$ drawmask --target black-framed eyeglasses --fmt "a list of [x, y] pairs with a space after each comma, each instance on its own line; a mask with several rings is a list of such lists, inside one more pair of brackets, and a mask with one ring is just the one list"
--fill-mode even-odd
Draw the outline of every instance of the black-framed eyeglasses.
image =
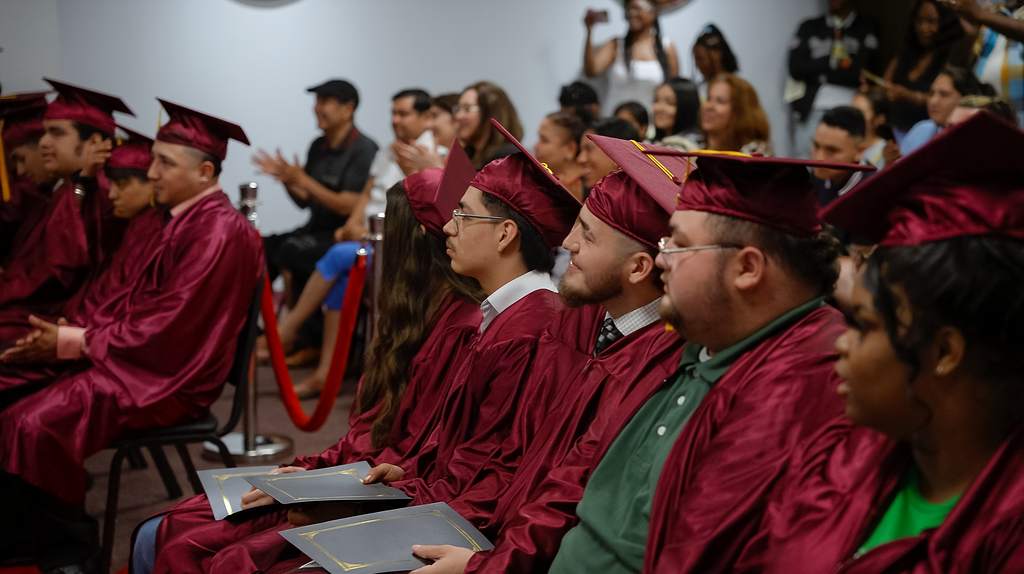
[[465, 218], [483, 220], [491, 220], [493, 224], [499, 221], [503, 221], [508, 218], [497, 216], [484, 215], [466, 214], [461, 212], [457, 209], [454, 209], [452, 217], [456, 226], [456, 230], [458, 233], [461, 229], [460, 219]]

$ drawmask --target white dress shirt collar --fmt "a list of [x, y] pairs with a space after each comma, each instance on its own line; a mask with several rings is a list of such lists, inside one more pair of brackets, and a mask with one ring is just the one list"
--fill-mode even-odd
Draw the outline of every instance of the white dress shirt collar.
[[545, 289], [553, 292], [557, 292], [549, 274], [538, 271], [530, 271], [505, 284], [499, 288], [482, 302], [481, 309], [483, 320], [480, 326], [480, 333], [484, 332], [491, 322], [501, 313], [526, 296], [535, 291]]

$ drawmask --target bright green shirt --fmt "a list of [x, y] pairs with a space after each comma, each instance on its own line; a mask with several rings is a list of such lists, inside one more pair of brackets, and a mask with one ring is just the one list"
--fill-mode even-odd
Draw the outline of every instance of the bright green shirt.
[[939, 527], [959, 500], [960, 494], [942, 503], [929, 503], [922, 495], [920, 489], [920, 474], [916, 467], [912, 467], [902, 479], [902, 484], [882, 518], [871, 534], [855, 555], [859, 556], [880, 545], [902, 538], [917, 536], [924, 530]]
[[822, 299], [817, 299], [787, 313], [742, 341], [704, 361], [700, 361], [702, 347], [692, 344], [684, 346], [679, 369], [641, 408], [616, 438], [590, 478], [577, 510], [580, 523], [565, 535], [549, 574], [563, 574], [573, 572], [598, 572], [610, 574], [640, 572], [642, 568], [654, 495], [663, 466], [683, 427], [712, 387], [738, 358], [765, 339], [795, 322], [822, 305]]

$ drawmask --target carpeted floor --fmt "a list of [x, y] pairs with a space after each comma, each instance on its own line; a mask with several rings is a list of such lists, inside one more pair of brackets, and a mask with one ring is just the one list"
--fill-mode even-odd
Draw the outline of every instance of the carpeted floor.
[[[125, 464], [122, 475], [112, 572], [116, 572], [128, 564], [131, 534], [136, 525], [150, 516], [175, 504], [186, 497], [193, 495], [180, 459], [173, 448], [165, 448], [166, 455], [185, 494], [180, 498], [170, 500], [148, 452], [144, 455], [149, 463], [148, 468], [133, 470]], [[276, 434], [288, 436], [295, 441], [295, 454], [318, 453], [335, 443], [348, 429], [347, 417], [354, 397], [357, 381], [346, 379], [331, 415], [323, 428], [314, 433], [305, 433], [296, 429], [290, 420], [278, 396], [272, 372], [269, 367], [259, 367], [258, 372], [258, 429], [261, 434]], [[113, 451], [104, 451], [86, 460], [85, 468], [94, 477], [94, 485], [87, 495], [86, 509], [92, 515], [102, 519], [105, 510], [108, 473]], [[228, 418], [234, 389], [229, 386], [212, 409], [222, 422]], [[202, 445], [191, 445], [189, 449], [197, 469], [219, 468], [223, 464], [202, 458]], [[310, 371], [306, 369], [292, 369], [292, 377], [295, 382], [301, 381]], [[316, 398], [303, 401], [305, 413], [311, 414], [316, 404]], [[292, 460], [294, 454], [276, 461], [253, 463], [263, 465], [286, 463]]]

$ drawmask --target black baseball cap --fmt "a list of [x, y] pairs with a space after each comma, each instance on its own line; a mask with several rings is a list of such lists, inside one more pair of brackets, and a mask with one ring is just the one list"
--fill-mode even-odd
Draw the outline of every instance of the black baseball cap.
[[359, 98], [358, 91], [350, 82], [339, 79], [332, 79], [318, 86], [308, 88], [307, 91], [322, 96], [327, 96], [332, 97], [342, 103], [352, 102], [358, 108]]

